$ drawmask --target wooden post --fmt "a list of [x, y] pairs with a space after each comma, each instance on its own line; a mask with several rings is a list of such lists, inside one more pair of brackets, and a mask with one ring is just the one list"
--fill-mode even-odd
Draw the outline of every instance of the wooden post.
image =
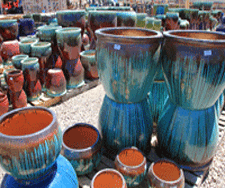
[[185, 3], [185, 8], [189, 9], [189, 0], [186, 0]]

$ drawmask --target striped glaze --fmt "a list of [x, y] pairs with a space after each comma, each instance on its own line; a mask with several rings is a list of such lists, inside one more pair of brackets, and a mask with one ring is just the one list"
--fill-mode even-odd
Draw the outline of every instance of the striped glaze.
[[13, 116], [21, 113], [22, 111], [37, 110], [45, 111], [51, 114], [53, 118], [52, 122], [48, 126], [41, 130], [37, 132], [31, 134], [20, 136], [10, 136], [0, 133], [0, 163], [3, 168], [16, 179], [23, 184], [26, 184], [30, 182], [36, 183], [35, 180], [41, 176], [48, 173], [51, 169], [54, 163], [60, 152], [62, 143], [62, 133], [57, 121], [56, 116], [54, 112], [46, 108], [42, 107], [28, 107], [14, 110], [5, 114], [0, 117], [0, 123], [7, 119]]
[[137, 103], [125, 104], [127, 103], [118, 103], [112, 100], [106, 95], [103, 102], [100, 112], [99, 117], [99, 124], [102, 134], [103, 138], [102, 142], [106, 149], [118, 151], [126, 147], [136, 146], [138, 148], [143, 152], [146, 153], [150, 150], [150, 140], [152, 132], [152, 126], [153, 128], [151, 114], [149, 102], [145, 99]]
[[165, 105], [165, 106], [162, 114], [158, 122], [157, 130], [158, 140], [160, 155], [164, 156], [177, 162], [181, 166], [189, 170], [199, 170], [206, 165], [210, 163], [215, 153], [218, 140], [219, 133], [218, 126], [218, 119], [217, 112], [215, 106], [209, 108], [204, 110], [188, 110], [173, 104], [169, 99]]

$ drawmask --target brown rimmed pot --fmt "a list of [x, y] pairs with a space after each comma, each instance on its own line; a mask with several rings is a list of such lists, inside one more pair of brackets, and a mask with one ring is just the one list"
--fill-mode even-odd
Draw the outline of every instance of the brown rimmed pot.
[[102, 170], [97, 173], [96, 173], [91, 182], [91, 188], [112, 188], [116, 187], [123, 188], [127, 188], [127, 186], [125, 180], [123, 176], [119, 171], [112, 169], [107, 168]]
[[161, 159], [157, 161], [152, 163], [149, 168], [148, 173], [148, 177], [150, 184], [152, 187], [163, 188], [184, 188], [185, 186], [185, 180], [183, 170], [179, 168], [177, 164], [174, 162], [170, 160], [166, 159]]

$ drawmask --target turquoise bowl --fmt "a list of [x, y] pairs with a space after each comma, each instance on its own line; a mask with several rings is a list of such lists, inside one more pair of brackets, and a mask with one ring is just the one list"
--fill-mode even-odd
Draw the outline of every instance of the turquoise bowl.
[[13, 66], [17, 69], [21, 69], [22, 68], [21, 63], [21, 61], [28, 58], [29, 56], [24, 54], [20, 54], [20, 55], [13, 56], [12, 58], [12, 62]]
[[36, 57], [40, 57], [38, 58], [45, 57], [51, 55], [52, 51], [51, 44], [50, 42], [39, 42], [31, 44], [31, 56]]
[[117, 11], [117, 27], [126, 26], [130, 27], [134, 27], [136, 26], [137, 16], [135, 12], [133, 11]]

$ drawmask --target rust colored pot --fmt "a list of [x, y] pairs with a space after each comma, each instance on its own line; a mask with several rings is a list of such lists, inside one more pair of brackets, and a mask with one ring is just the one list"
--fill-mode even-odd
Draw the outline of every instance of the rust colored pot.
[[11, 93], [10, 91], [10, 100], [13, 106], [13, 110], [14, 109], [25, 107], [27, 106], [27, 97], [24, 91], [24, 90], [19, 91], [21, 92]]
[[7, 112], [8, 112], [9, 105], [9, 101], [8, 100], [7, 95], [4, 94], [0, 92], [0, 116]]
[[46, 81], [46, 85], [47, 95], [51, 96], [52, 97], [61, 96], [65, 94], [67, 92], [66, 87], [66, 80], [62, 70], [58, 68], [53, 68], [55, 69], [49, 69], [47, 73]]
[[14, 41], [6, 41], [2, 43], [1, 48], [1, 56], [4, 61], [11, 59], [14, 55], [16, 55], [20, 54], [19, 46], [19, 42], [16, 40], [12, 40]]
[[24, 78], [22, 70], [10, 70], [12, 71], [8, 72], [7, 78], [7, 82], [10, 90], [13, 92], [18, 92], [22, 90], [24, 81]]

